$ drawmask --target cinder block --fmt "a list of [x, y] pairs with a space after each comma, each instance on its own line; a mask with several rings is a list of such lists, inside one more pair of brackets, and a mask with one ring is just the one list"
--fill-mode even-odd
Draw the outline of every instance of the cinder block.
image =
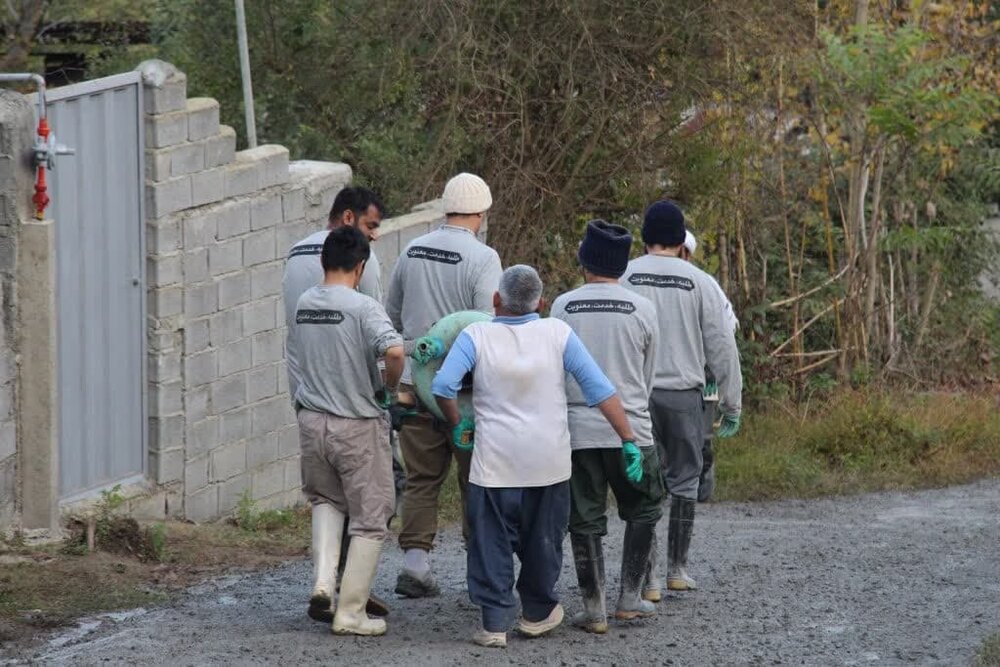
[[186, 75], [181, 72], [175, 72], [158, 87], [143, 85], [143, 106], [146, 114], [161, 114], [184, 109], [186, 102]]
[[196, 422], [190, 423], [186, 429], [186, 453], [188, 458], [193, 458], [208, 453], [218, 445], [218, 431], [219, 417], [210, 416]]
[[4, 384], [0, 389], [0, 421], [8, 420], [12, 416], [13, 396], [13, 386], [10, 384]]
[[146, 256], [146, 281], [147, 287], [162, 287], [183, 281], [182, 255], [179, 251], [169, 255]]
[[209, 317], [194, 319], [189, 319], [185, 324], [183, 332], [183, 338], [184, 352], [189, 355], [201, 352], [207, 349], [211, 345]]
[[246, 470], [246, 442], [241, 440], [215, 448], [211, 453], [211, 460], [210, 477], [212, 481], [220, 481], [228, 479]]
[[265, 331], [273, 329], [276, 327], [274, 299], [267, 299], [251, 303], [244, 312], [244, 318], [243, 329], [244, 335], [249, 336]]
[[147, 350], [150, 352], [163, 352], [179, 348], [183, 345], [182, 335], [180, 331], [162, 330], [155, 329], [157, 320], [151, 317], [147, 328]]
[[223, 310], [250, 301], [251, 297], [250, 280], [250, 276], [248, 272], [240, 272], [223, 277], [217, 281], [218, 289], [218, 309]]
[[148, 383], [148, 403], [151, 414], [164, 415], [182, 412], [184, 408], [183, 401], [183, 382], [178, 379], [169, 382], [159, 383]]
[[211, 406], [218, 413], [233, 409], [246, 403], [246, 375], [242, 373], [219, 379], [211, 384]]
[[266, 196], [258, 197], [252, 200], [250, 208], [251, 214], [251, 229], [258, 230], [279, 225], [283, 222], [282, 209], [282, 200], [280, 195], [276, 194], [271, 194]]
[[146, 251], [150, 254], [165, 254], [174, 252], [182, 248], [181, 237], [181, 220], [175, 216], [161, 219], [146, 223]]
[[131, 499], [128, 504], [128, 515], [139, 521], [163, 521], [166, 517], [166, 510], [167, 504], [165, 491], [161, 491], [139, 498]]
[[219, 511], [221, 515], [227, 515], [232, 513], [242, 498], [245, 492], [250, 489], [250, 476], [247, 474], [242, 474], [226, 481], [219, 485], [220, 491], [220, 500]]
[[283, 462], [279, 461], [267, 465], [252, 473], [252, 493], [255, 500], [274, 495], [284, 491], [284, 481], [285, 467]]
[[263, 164], [258, 161], [250, 161], [243, 155], [245, 151], [236, 152], [234, 161], [224, 167], [225, 172], [225, 197], [230, 198], [250, 194], [257, 191], [260, 187]]
[[297, 425], [290, 425], [279, 430], [279, 454], [282, 459], [300, 454], [300, 446], [299, 431]]
[[193, 521], [208, 521], [218, 516], [219, 512], [219, 503], [218, 486], [213, 485], [205, 487], [185, 496], [184, 503], [184, 514], [187, 519]]
[[231, 127], [223, 125], [219, 129], [219, 133], [216, 135], [207, 139], [205, 157], [206, 168], [209, 168], [226, 165], [233, 161], [235, 155], [236, 137], [236, 131]]
[[217, 238], [221, 240], [244, 234], [250, 231], [250, 203], [245, 200], [238, 200], [224, 203], [215, 209], [217, 217]]
[[149, 452], [150, 474], [160, 484], [183, 480], [184, 471], [184, 448], [175, 448], [170, 450]]
[[[220, 348], [218, 354], [218, 369], [219, 377], [224, 377], [233, 373], [249, 369], [252, 365], [251, 360], [251, 340], [247, 338], [243, 338]], [[255, 341], [253, 347], [257, 347]]]
[[283, 193], [282, 198], [283, 219], [285, 223], [293, 222], [301, 220], [305, 217], [305, 198], [304, 191], [300, 188]]
[[210, 392], [210, 385], [204, 384], [199, 386], [187, 388], [184, 395], [185, 415], [184, 415], [189, 422], [194, 423], [203, 420], [209, 416]]
[[147, 290], [147, 307], [151, 316], [158, 318], [163, 318], [182, 314], [184, 301], [184, 292], [180, 285], [171, 285], [173, 286], [155, 288]]
[[280, 257], [285, 257], [290, 249], [294, 244], [315, 232], [322, 227], [303, 219], [297, 222], [286, 223], [277, 229], [277, 250]]
[[261, 188], [287, 183], [289, 179], [289, 156], [288, 149], [279, 145], [261, 145], [246, 152], [252, 152], [255, 158], [264, 163], [261, 182]]
[[280, 330], [271, 330], [253, 336], [253, 365], [256, 366], [280, 361], [283, 357], [284, 347], [284, 332]]
[[216, 223], [217, 217], [208, 212], [200, 211], [185, 218], [183, 225], [183, 242], [185, 251], [191, 251], [197, 248], [209, 246], [215, 242], [217, 231]]
[[243, 269], [243, 243], [241, 239], [233, 239], [225, 242], [221, 241], [209, 247], [209, 265], [210, 271], [213, 276], [218, 276], [238, 270]]
[[252, 417], [251, 434], [255, 436], [265, 434], [279, 429], [294, 422], [294, 415], [289, 401], [282, 397], [276, 397], [259, 403], [252, 408]]
[[205, 170], [205, 142], [186, 143], [166, 149], [170, 157], [170, 177], [177, 177], [191, 174]]
[[151, 149], [145, 151], [145, 179], [153, 181], [162, 181], [170, 178], [171, 174], [170, 164], [171, 162], [171, 157], [167, 149]]
[[186, 110], [188, 114], [188, 141], [196, 141], [215, 136], [219, 131], [219, 104], [216, 100], [209, 98], [189, 98], [186, 103]]
[[255, 300], [270, 297], [278, 297], [282, 291], [282, 283], [284, 267], [284, 262], [275, 261], [254, 267], [250, 270], [251, 280], [251, 297]]
[[166, 514], [169, 519], [180, 520], [184, 518], [184, 495], [184, 484], [174, 485], [167, 488], [164, 492], [166, 507]]
[[0, 424], [0, 462], [14, 457], [17, 452], [16, 424], [14, 420], [8, 420]]
[[188, 140], [188, 113], [184, 111], [175, 111], [162, 114], [147, 115], [145, 119], [145, 139], [147, 147], [154, 148], [161, 148], [179, 144]]
[[201, 282], [209, 280], [210, 276], [208, 265], [208, 250], [205, 248], [199, 248], [184, 253], [183, 263], [184, 281], [189, 284]]
[[203, 455], [190, 460], [185, 463], [185, 472], [184, 483], [187, 488], [196, 489], [206, 486], [209, 482], [210, 455]]
[[181, 360], [181, 356], [180, 351], [168, 351], [148, 355], [148, 369], [147, 382], [168, 382], [180, 378]]
[[184, 291], [184, 315], [189, 318], [195, 318], [211, 314], [220, 308], [221, 296], [219, 286], [212, 282], [188, 285]]
[[[249, 234], [243, 240], [243, 261], [245, 266], [252, 266], [268, 262], [272, 262], [277, 258], [276, 251], [276, 233], [273, 227]], [[252, 295], [254, 288], [254, 281], [252, 277]]]
[[270, 433], [264, 435], [252, 438], [247, 441], [247, 467], [251, 470], [272, 462], [279, 460], [278, 433]]
[[289, 390], [288, 381], [288, 374], [286, 362], [283, 360], [279, 366], [277, 373], [278, 373], [278, 394], [283, 395], [288, 394]]
[[247, 381], [247, 400], [249, 404], [269, 397], [275, 396], [277, 392], [277, 364], [271, 364], [259, 367], [255, 367], [248, 372]]
[[150, 181], [146, 183], [146, 219], [156, 219], [172, 213], [192, 207], [192, 189], [190, 176], [182, 176], [159, 182]]
[[183, 446], [185, 433], [185, 418], [183, 414], [167, 415], [155, 415], [152, 411], [148, 423], [149, 451], [161, 451]]
[[197, 207], [221, 201], [225, 195], [225, 170], [220, 167], [196, 173], [191, 175], [192, 191], [192, 206]]
[[240, 339], [243, 335], [243, 308], [231, 309], [222, 311], [210, 318], [210, 332], [212, 345], [216, 347], [220, 347]]
[[184, 377], [184, 383], [187, 388], [193, 387], [214, 382], [218, 377], [217, 349], [209, 348], [202, 352], [185, 356], [184, 365], [185, 370]]
[[250, 412], [249, 408], [240, 408], [220, 415], [220, 441], [224, 443], [228, 443], [247, 438], [250, 432]]

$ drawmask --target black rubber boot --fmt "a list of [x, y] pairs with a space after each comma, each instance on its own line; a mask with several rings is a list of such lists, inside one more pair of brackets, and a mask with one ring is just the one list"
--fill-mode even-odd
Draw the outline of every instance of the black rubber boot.
[[624, 539], [621, 571], [620, 594], [615, 614], [618, 620], [628, 620], [655, 615], [656, 609], [654, 604], [642, 598], [642, 591], [655, 529], [655, 524], [627, 522]]
[[685, 591], [697, 589], [696, 582], [686, 573], [688, 555], [693, 529], [696, 501], [672, 496], [669, 519], [668, 550], [668, 565], [667, 586], [669, 590]]
[[704, 441], [702, 450], [703, 456], [703, 467], [699, 479], [698, 502], [706, 502], [711, 498], [715, 485], [714, 454], [712, 446], [712, 439], [707, 437]]
[[574, 560], [584, 611], [574, 616], [572, 620], [573, 625], [591, 633], [604, 634], [608, 629], [605, 601], [605, 565], [602, 546], [602, 537], [598, 535], [585, 535], [571, 534], [571, 540]]
[[654, 529], [649, 558], [647, 563], [646, 572], [644, 579], [642, 597], [645, 600], [655, 603], [661, 602], [662, 598], [663, 585], [659, 565], [658, 542], [656, 533]]

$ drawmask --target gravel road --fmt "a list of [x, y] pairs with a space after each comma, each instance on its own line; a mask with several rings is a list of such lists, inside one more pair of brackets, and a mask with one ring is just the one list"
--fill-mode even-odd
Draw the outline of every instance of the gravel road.
[[[498, 663], [582, 665], [635, 664], [968, 664], [984, 637], [1000, 630], [1000, 478], [965, 486], [935, 490], [815, 500], [700, 505], [692, 552], [692, 572], [701, 590], [668, 596], [655, 619], [612, 627], [606, 636], [591, 636], [566, 626], [545, 638], [530, 640], [513, 635], [507, 650], [480, 649], [467, 641], [478, 615], [465, 594], [464, 553], [457, 530], [447, 530], [433, 560], [443, 589], [439, 599], [394, 601], [388, 634], [381, 638], [338, 637], [305, 616], [311, 569], [307, 562], [294, 562], [266, 572], [225, 577], [195, 587], [169, 607], [87, 619], [73, 632], [62, 632], [24, 656], [8, 656], [9, 661], [54, 664], [224, 664], [303, 663], [389, 665]], [[376, 591], [389, 599], [402, 556], [393, 542], [383, 556]], [[611, 605], [616, 589], [622, 524], [614, 517], [607, 540]], [[566, 558], [560, 585], [568, 613], [580, 609], [572, 563]], [[665, 520], [661, 527], [661, 544], [665, 544]]]

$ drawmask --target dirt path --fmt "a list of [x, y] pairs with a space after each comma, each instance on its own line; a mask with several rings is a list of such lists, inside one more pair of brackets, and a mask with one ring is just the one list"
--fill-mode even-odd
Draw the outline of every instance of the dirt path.
[[[387, 665], [496, 663], [533, 664], [968, 664], [984, 637], [1000, 628], [1000, 479], [949, 489], [806, 501], [700, 506], [693, 548], [693, 573], [702, 588], [697, 592], [667, 597], [657, 618], [630, 626], [614, 625], [608, 635], [598, 638], [565, 626], [546, 639], [528, 640], [514, 636], [506, 651], [480, 649], [466, 641], [478, 615], [464, 592], [464, 552], [455, 530], [449, 530], [434, 557], [443, 592], [438, 599], [394, 602], [388, 636], [376, 639], [336, 637], [304, 615], [310, 575], [309, 563], [292, 563], [264, 573], [223, 578], [195, 588], [172, 607], [91, 621], [80, 630], [61, 634], [30, 654], [8, 658], [64, 664], [125, 663], [213, 664], [306, 663]], [[402, 557], [394, 544], [383, 557], [376, 591], [389, 598]], [[608, 541], [610, 597], [616, 589], [622, 524], [614, 519]], [[580, 608], [571, 561], [566, 560], [560, 585], [569, 613]]]

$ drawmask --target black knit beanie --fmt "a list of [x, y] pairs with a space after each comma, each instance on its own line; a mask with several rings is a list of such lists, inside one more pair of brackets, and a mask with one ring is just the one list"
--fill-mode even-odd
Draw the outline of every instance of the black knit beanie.
[[633, 238], [625, 228], [602, 220], [595, 220], [588, 223], [585, 235], [578, 252], [579, 263], [589, 272], [599, 276], [617, 278], [624, 274], [628, 263]]
[[666, 247], [676, 247], [684, 244], [686, 231], [683, 213], [677, 205], [669, 201], [656, 201], [645, 212], [642, 234], [643, 242], [647, 245], [660, 245]]

